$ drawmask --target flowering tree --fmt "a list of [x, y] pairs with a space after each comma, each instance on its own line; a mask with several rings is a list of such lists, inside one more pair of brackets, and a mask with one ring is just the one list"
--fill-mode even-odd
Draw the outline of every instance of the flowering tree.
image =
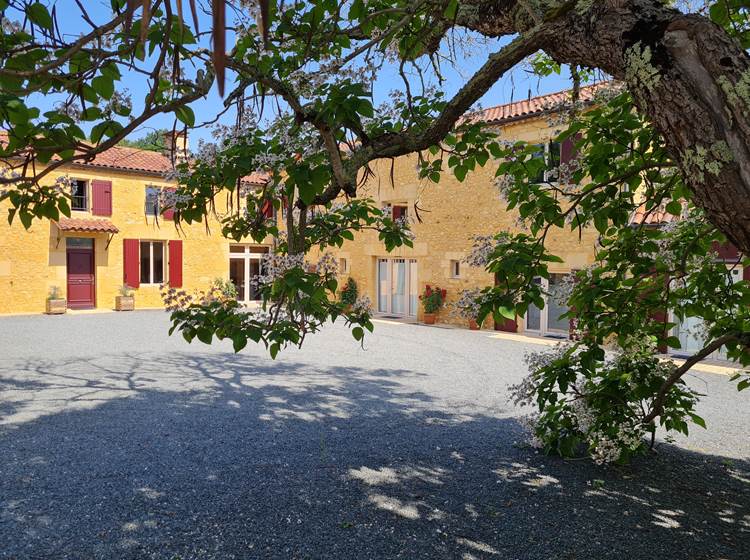
[[[60, 32], [53, 9], [33, 0], [0, 0], [4, 34], [0, 40], [0, 126], [9, 132], [0, 152], [5, 162], [0, 200], [10, 200], [10, 215], [28, 226], [32, 219], [70, 213], [63, 183], [52, 186], [44, 179], [65, 162], [91, 159], [158, 113], [172, 113], [187, 129], [197, 125], [191, 102], [204, 96], [216, 79], [222, 93], [227, 75], [231, 82], [215, 121], [229, 107], [237, 114], [234, 124], [216, 126], [216, 142], [200, 144], [193, 160], [178, 165], [173, 176], [181, 185], [172, 196], [178, 222], [198, 222], [215, 212], [214, 199], [223, 192], [238, 202], [221, 218], [223, 234], [234, 239], [280, 237], [279, 254], [270, 257], [259, 289], [266, 304], [263, 313], [250, 314], [221, 299], [205, 298], [174, 307], [174, 325], [187, 339], [231, 338], [238, 350], [250, 340], [265, 342], [274, 356], [285, 344], [297, 344], [326, 320], [344, 315], [358, 340], [371, 325], [365, 301], [346, 312], [335, 297], [337, 286], [329, 257], [307, 264], [304, 257], [313, 247], [339, 246], [363, 229], [375, 229], [388, 250], [411, 242], [408, 223], [357, 197], [358, 186], [371, 175], [370, 162], [417, 152], [421, 179], [437, 183], [446, 171], [462, 180], [476, 167], [498, 160], [497, 188], [525, 229], [479, 240], [472, 263], [493, 272], [498, 282], [478, 295], [479, 316], [514, 317], [548, 297], [533, 278], [548, 276], [548, 263], [560, 260], [545, 249], [545, 238], [553, 228], [596, 228], [601, 236], [597, 265], [578, 274], [564, 295], [580, 331], [577, 341], [558, 355], [532, 363], [532, 377], [518, 396], [541, 409], [535, 432], [547, 449], [569, 454], [586, 442], [597, 457], [623, 457], [640, 448], [638, 435], [653, 431], [656, 423], [686, 432], [694, 400], [680, 380], [690, 367], [723, 346], [731, 359], [749, 362], [748, 283], [729, 283], [726, 264], [706, 256], [727, 241], [750, 255], [750, 77], [747, 1], [676, 2], [657, 0], [345, 0], [211, 2], [213, 49], [203, 47], [192, 0], [193, 21], [187, 22], [180, 0], [112, 0], [110, 21], [95, 23], [78, 2], [90, 31], [70, 40]], [[501, 76], [526, 60], [539, 75], [570, 67], [575, 93], [567, 104], [549, 110], [559, 116], [560, 139], [574, 139], [578, 156], [558, 169], [532, 146], [507, 144], [466, 113]], [[675, 345], [669, 313], [704, 319], [706, 346], [679, 367], [649, 359], [651, 345]], [[442, 89], [441, 64], [460, 64], [464, 50], [487, 54], [485, 62], [450, 99]], [[591, 111], [576, 98], [579, 87], [596, 69], [616, 78], [625, 89], [605, 88]], [[396, 69], [404, 84], [389, 102], [375, 108], [371, 93], [385, 67]], [[123, 70], [142, 74], [150, 89], [137, 111], [122, 89]], [[30, 101], [36, 93], [60, 97], [59, 109], [41, 114]], [[245, 189], [241, 178], [259, 170], [270, 177], [263, 189]], [[633, 225], [631, 217], [640, 208], [644, 217], [672, 215], [680, 219], [665, 228], [646, 218]], [[224, 35], [228, 26], [236, 33], [236, 44], [226, 53]], [[93, 125], [87, 140], [80, 126], [81, 120]], [[608, 344], [621, 352], [613, 359], [604, 354]], [[271, 217], [270, 207], [282, 216], [283, 229]], [[547, 167], [546, 182], [535, 179]]]

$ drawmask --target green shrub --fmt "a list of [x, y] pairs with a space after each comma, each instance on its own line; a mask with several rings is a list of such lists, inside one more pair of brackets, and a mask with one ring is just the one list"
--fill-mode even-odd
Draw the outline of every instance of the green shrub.
[[347, 282], [342, 288], [340, 292], [340, 300], [342, 304], [349, 305], [353, 305], [357, 301], [358, 293], [358, 288], [356, 283], [354, 279], [350, 277]]

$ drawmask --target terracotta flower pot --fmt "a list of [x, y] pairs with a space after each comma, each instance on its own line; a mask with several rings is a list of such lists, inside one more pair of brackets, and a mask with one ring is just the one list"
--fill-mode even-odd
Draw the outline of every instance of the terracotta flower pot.
[[134, 310], [134, 296], [116, 296], [115, 305], [115, 311], [130, 311]]
[[67, 299], [48, 299], [46, 303], [46, 314], [62, 314], [66, 313], [67, 307]]
[[468, 322], [470, 331], [471, 330], [479, 330], [480, 328], [476, 320], [472, 319], [469, 319]]
[[425, 312], [423, 316], [423, 322], [430, 325], [435, 324], [437, 316], [435, 313], [429, 313]]

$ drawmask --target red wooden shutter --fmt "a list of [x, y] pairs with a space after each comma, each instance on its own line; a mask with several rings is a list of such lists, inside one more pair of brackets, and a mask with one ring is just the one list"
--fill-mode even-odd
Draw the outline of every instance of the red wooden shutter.
[[92, 214], [100, 216], [112, 216], [112, 184], [110, 181], [94, 180], [91, 187], [92, 193]]
[[183, 284], [182, 265], [182, 257], [183, 253], [182, 240], [170, 240], [168, 245], [169, 247], [169, 285], [173, 288], [181, 288]]
[[273, 218], [274, 210], [273, 204], [269, 201], [265, 201], [262, 206], [261, 211], [263, 215], [267, 218]]
[[138, 239], [124, 239], [123, 261], [124, 275], [124, 284], [132, 288], [138, 288], [140, 284], [140, 243]]
[[397, 220], [401, 219], [404, 215], [404, 207], [402, 206], [393, 206], [392, 209], [392, 217], [394, 221]]
[[717, 253], [719, 260], [732, 261], [736, 261], [739, 257], [739, 251], [731, 242], [719, 243], [715, 241], [712, 244], [712, 250]]
[[560, 146], [560, 160], [561, 164], [567, 164], [577, 156], [578, 152], [575, 145], [582, 137], [580, 133], [578, 133], [563, 140]]
[[[170, 205], [166, 207], [162, 215], [165, 220], [174, 220], [174, 215], [175, 209], [171, 202]], [[166, 187], [163, 190], [168, 193], [175, 193], [177, 188]], [[168, 198], [172, 198], [170, 195]]]

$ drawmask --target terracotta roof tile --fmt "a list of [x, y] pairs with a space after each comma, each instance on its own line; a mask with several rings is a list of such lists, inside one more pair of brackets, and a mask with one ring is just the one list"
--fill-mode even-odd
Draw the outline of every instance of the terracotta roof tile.
[[[492, 107], [470, 115], [470, 118], [493, 124], [537, 116], [553, 109], [562, 102], [569, 101], [571, 90], [562, 91], [543, 95]], [[580, 101], [587, 102], [594, 100], [596, 94], [604, 88], [612, 85], [612, 82], [604, 82], [593, 85], [582, 87], [580, 91]]]
[[[99, 154], [91, 162], [78, 162], [74, 165], [140, 172], [155, 174], [163, 174], [171, 170], [171, 160], [162, 153], [146, 150], [122, 146], [116, 146]], [[477, 113], [467, 115], [467, 118], [477, 119], [492, 124], [522, 119], [540, 115], [552, 109], [557, 105], [570, 98], [570, 89], [559, 92], [543, 95], [520, 101], [513, 102], [489, 108]], [[597, 84], [583, 87], [580, 91], [580, 99], [585, 102], [593, 100], [597, 92], [605, 87], [610, 86], [613, 82], [604, 82]], [[245, 183], [264, 185], [269, 179], [269, 175], [262, 173], [253, 173], [242, 178]], [[0, 142], [8, 135], [4, 132], [0, 131]]]
[[97, 219], [73, 218], [61, 218], [57, 221], [57, 225], [61, 231], [74, 231], [96, 233], [118, 233], [119, 229], [109, 220]]
[[[72, 164], [85, 168], [90, 167], [147, 173], [152, 174], [163, 175], [172, 169], [171, 160], [165, 155], [159, 152], [123, 146], [116, 146], [98, 154], [90, 162], [77, 161]], [[260, 173], [253, 173], [242, 178], [244, 182], [261, 185], [266, 183], [269, 179], [268, 175]], [[7, 132], [0, 130], [0, 146], [7, 138]]]
[[121, 146], [116, 146], [96, 155], [92, 161], [80, 163], [85, 166], [101, 167], [137, 171], [141, 171], [160, 174], [168, 172], [172, 167], [170, 159], [162, 153], [153, 151]]
[[631, 220], [631, 225], [660, 225], [672, 222], [678, 220], [678, 217], [671, 214], [660, 208], [654, 209], [647, 211], [645, 205], [641, 205], [635, 212]]

